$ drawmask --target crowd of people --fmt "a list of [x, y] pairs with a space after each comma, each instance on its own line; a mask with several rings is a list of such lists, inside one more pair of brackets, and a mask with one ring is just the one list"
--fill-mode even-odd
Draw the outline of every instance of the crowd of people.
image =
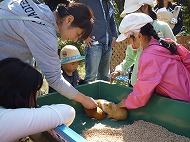
[[[80, 38], [85, 39], [89, 36], [93, 28], [94, 15], [92, 10], [84, 4], [80, 3], [69, 3], [65, 0], [61, 1], [49, 0], [44, 3], [41, 3], [37, 1], [29, 0], [23, 0], [19, 1], [11, 0], [5, 0], [0, 3], [0, 13], [1, 17], [0, 24], [0, 59], [3, 63], [8, 58], [17, 58], [23, 62], [31, 60], [34, 58], [39, 68], [50, 86], [64, 96], [80, 103], [86, 108], [90, 109], [98, 107], [96, 103], [92, 97], [84, 95], [74, 88], [62, 75], [61, 64], [58, 53], [57, 33], [59, 33], [62, 40], [68, 40], [76, 41]], [[75, 117], [74, 109], [70, 106], [64, 105], [47, 106], [40, 108], [35, 108], [34, 101], [29, 100], [37, 98], [32, 94], [36, 94], [37, 89], [35, 85], [30, 86], [28, 82], [40, 86], [39, 82], [36, 82], [35, 77], [29, 77], [28, 73], [23, 66], [19, 66], [22, 76], [15, 78], [17, 73], [14, 74], [8, 71], [14, 70], [15, 66], [12, 68], [6, 68], [1, 64], [0, 69], [5, 72], [1, 77], [0, 92], [1, 96], [0, 103], [1, 108], [0, 113], [1, 122], [6, 122], [4, 123], [0, 123], [0, 127], [3, 131], [0, 132], [1, 141], [15, 141], [22, 137], [51, 129], [62, 124], [70, 125]], [[26, 125], [22, 122], [31, 122], [33, 125]], [[16, 64], [15, 61], [10, 60], [11, 64]], [[11, 100], [12, 105], [7, 104], [9, 100]], [[19, 119], [13, 119], [18, 116], [21, 115]], [[40, 124], [43, 116], [43, 122], [40, 126]], [[9, 112], [6, 116], [4, 112]], [[21, 85], [26, 84], [25, 87]], [[10, 131], [14, 129], [14, 132]], [[4, 79], [7, 80], [5, 83]], [[7, 76], [7, 78], [3, 77]], [[21, 94], [25, 93], [25, 95]], [[23, 123], [23, 125], [19, 124]]]
[[[137, 79], [133, 87], [133, 91], [127, 96], [127, 98], [122, 100], [117, 106], [124, 107], [130, 109], [134, 109], [139, 108], [143, 106], [147, 103], [151, 96], [153, 92], [154, 92], [163, 96], [178, 100], [190, 102], [190, 94], [189, 90], [190, 86], [190, 69], [189, 71], [190, 52], [184, 47], [179, 45], [173, 40], [169, 38], [164, 39], [159, 37], [152, 24], [153, 20], [151, 17], [146, 14], [142, 13], [132, 13], [125, 16], [121, 22], [119, 29], [121, 34], [119, 36], [117, 40], [119, 42], [123, 40], [127, 40], [127, 43], [132, 45], [133, 49], [143, 50], [138, 60], [138, 66]], [[183, 65], [187, 63], [187, 66]], [[170, 79], [173, 77], [174, 79]]]
[[[0, 125], [1, 130], [0, 135], [2, 141], [15, 141], [21, 139], [26, 136], [49, 130], [62, 124], [71, 125], [75, 117], [75, 111], [73, 107], [65, 104], [55, 104], [38, 107], [37, 102], [37, 93], [41, 88], [43, 81], [42, 75], [44, 75], [50, 87], [50, 91], [56, 91], [68, 98], [80, 103], [87, 109], [92, 109], [97, 107], [97, 103], [93, 98], [78, 91], [75, 87], [84, 83], [88, 83], [97, 79], [109, 81], [107, 77], [109, 69], [112, 52], [116, 42], [125, 40], [127, 44], [126, 56], [123, 62], [116, 67], [110, 78], [110, 83], [112, 83], [115, 77], [123, 73], [130, 67], [134, 65], [131, 81], [133, 91], [117, 105], [120, 107], [125, 107], [128, 109], [136, 109], [145, 105], [149, 100], [153, 92], [157, 94], [177, 100], [190, 102], [190, 52], [185, 48], [177, 43], [175, 37], [181, 30], [183, 23], [181, 9], [178, 9], [178, 15], [169, 20], [174, 24], [173, 28], [165, 21], [161, 21], [158, 16], [160, 9], [165, 8], [169, 12], [173, 12], [177, 5], [168, 0], [157, 0], [155, 5], [153, 0], [125, 0], [123, 12], [121, 14], [122, 20], [119, 26], [119, 32], [116, 24], [114, 14], [114, 6], [110, 0], [79, 0], [79, 2], [70, 2], [66, 0], [46, 0], [42, 3], [36, 0], [5, 0], [0, 3], [0, 13], [1, 17], [0, 24], [0, 117], [1, 122]], [[57, 40], [58, 34], [62, 41], [70, 40], [75, 41], [82, 39], [86, 45], [85, 52], [85, 57], [81, 55], [78, 49], [72, 45], [65, 45], [58, 56], [58, 44]], [[81, 80], [77, 70], [80, 60], [85, 60], [85, 79]], [[28, 62], [35, 61], [40, 69], [41, 73]], [[170, 79], [175, 76], [174, 80]]]
[[[154, 28], [161, 38], [170, 38], [174, 40], [175, 40], [175, 37], [171, 29], [167, 23], [157, 20], [157, 16], [155, 12], [153, 10], [154, 5], [152, 0], [137, 0], [133, 1], [129, 0], [125, 0], [124, 8], [125, 7], [127, 8], [121, 13], [121, 17], [123, 17], [127, 14], [132, 13], [144, 13], [148, 15], [153, 19], [153, 23], [152, 24]], [[135, 50], [133, 49], [131, 44], [130, 43], [127, 47], [126, 52], [126, 56], [122, 63], [117, 66], [116, 66], [115, 70], [111, 75], [111, 80], [110, 82], [112, 83], [114, 78], [119, 75], [125, 73], [128, 69], [129, 68], [133, 66], [132, 74], [130, 84], [131, 82], [131, 86], [135, 86], [134, 85], [137, 79], [137, 77], [136, 75], [138, 71], [138, 61], [143, 49]]]

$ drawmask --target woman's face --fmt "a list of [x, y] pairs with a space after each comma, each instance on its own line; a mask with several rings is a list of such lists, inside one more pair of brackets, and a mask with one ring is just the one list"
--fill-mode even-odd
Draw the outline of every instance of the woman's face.
[[83, 30], [77, 27], [73, 27], [69, 26], [64, 28], [63, 29], [62, 27], [60, 32], [61, 38], [63, 41], [67, 40], [71, 40], [76, 42], [82, 35], [83, 31]]
[[61, 38], [63, 41], [68, 40], [76, 41], [81, 37], [83, 33], [83, 29], [82, 29], [78, 27], [72, 27], [71, 25], [74, 19], [73, 18], [75, 17], [71, 16], [67, 16], [62, 22], [59, 22], [58, 27], [59, 27], [59, 31]]

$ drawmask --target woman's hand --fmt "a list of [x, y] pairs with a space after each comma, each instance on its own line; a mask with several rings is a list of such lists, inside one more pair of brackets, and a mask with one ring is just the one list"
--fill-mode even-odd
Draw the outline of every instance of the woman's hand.
[[86, 96], [83, 94], [79, 92], [78, 93], [73, 99], [74, 100], [81, 103], [85, 108], [90, 109], [96, 108], [98, 106], [96, 102], [92, 97]]
[[85, 98], [83, 102], [82, 103], [83, 106], [88, 109], [92, 109], [97, 107], [98, 106], [96, 102], [92, 97], [86, 96], [85, 97]]
[[110, 76], [110, 84], [112, 84], [114, 79], [118, 76], [120, 75], [120, 73], [115, 71], [116, 72], [112, 72]]
[[119, 107], [125, 107], [125, 99], [122, 99], [122, 101], [116, 105]]

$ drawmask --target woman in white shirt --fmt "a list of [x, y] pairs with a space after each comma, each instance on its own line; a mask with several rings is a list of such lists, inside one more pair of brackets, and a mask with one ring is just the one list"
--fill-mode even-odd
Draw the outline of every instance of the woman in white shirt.
[[36, 101], [37, 95], [37, 91], [41, 88], [43, 80], [41, 73], [34, 68], [28, 64], [23, 62], [19, 59], [15, 58], [8, 58], [0, 61], [0, 131], [0, 142], [10, 142], [18, 140], [23, 137], [45, 131], [49, 130], [58, 126], [59, 125], [64, 124], [68, 126], [72, 123], [75, 117], [75, 112], [74, 108], [68, 105], [64, 104], [46, 105], [47, 106], [37, 107]]

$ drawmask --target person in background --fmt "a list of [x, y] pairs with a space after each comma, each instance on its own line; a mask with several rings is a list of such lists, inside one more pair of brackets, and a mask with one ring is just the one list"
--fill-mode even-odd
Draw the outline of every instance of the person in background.
[[[168, 12], [172, 14], [172, 18], [170, 18], [169, 23], [170, 21], [170, 26], [171, 24], [173, 28], [172, 29], [172, 30], [175, 36], [179, 33], [180, 33], [181, 30], [183, 26], [183, 20], [181, 6], [179, 6], [175, 3], [173, 3], [173, 0], [156, 0], [156, 6], [154, 8], [156, 12], [157, 12], [162, 9], [162, 10], [164, 9]], [[162, 13], [165, 14], [167, 13]]]
[[116, 41], [119, 42], [125, 40], [127, 41], [127, 43], [132, 45], [132, 48], [136, 49], [140, 48], [143, 50], [141, 55], [140, 55], [138, 67], [137, 80], [133, 88], [133, 90], [127, 97], [127, 98], [122, 100], [118, 105], [120, 107], [125, 107], [128, 109], [135, 109], [139, 108], [143, 106], [148, 102], [152, 94], [155, 90], [155, 93], [166, 97], [178, 100], [190, 102], [190, 90], [189, 92], [190, 84], [190, 52], [184, 47], [178, 44], [174, 41], [170, 39], [164, 39], [160, 38], [154, 29], [152, 25], [153, 19], [146, 14], [142, 13], [132, 13], [125, 16], [121, 22], [119, 28], [120, 33], [121, 33], [118, 37]]
[[115, 41], [118, 35], [117, 30], [117, 28], [114, 17], [114, 7], [110, 1], [110, 0], [80, 0], [78, 1], [89, 6], [93, 11], [95, 17], [95, 21], [92, 34], [85, 40], [85, 42], [87, 46], [85, 49], [85, 62], [86, 74], [84, 80], [87, 83], [93, 81], [97, 78], [99, 80], [104, 80], [108, 81], [108, 75], [110, 67], [110, 62], [112, 54], [112, 49], [115, 45]]
[[20, 58], [23, 62], [34, 58], [39, 68], [42, 72], [49, 85], [62, 95], [70, 99], [72, 99], [80, 103], [85, 107], [91, 109], [97, 107], [97, 105], [94, 99], [81, 93], [77, 90], [67, 81], [66, 81], [62, 75], [61, 66], [58, 53], [57, 31], [60, 35], [63, 41], [68, 40], [76, 41], [80, 38], [85, 39], [89, 36], [92, 30], [93, 26], [93, 20], [94, 16], [90, 8], [83, 4], [75, 2], [71, 3], [64, 1], [56, 0], [52, 0], [46, 1], [46, 4], [37, 1], [27, 0], [14, 1], [16, 0], [5, 0], [0, 3], [0, 18], [1, 16], [0, 25], [0, 60], [10, 57]]
[[[125, 0], [124, 9], [125, 10], [121, 13], [121, 17], [124, 17], [126, 14], [131, 13], [144, 13], [150, 16], [153, 20], [152, 24], [156, 32], [158, 33], [159, 37], [170, 38], [174, 40], [175, 40], [175, 36], [174, 36], [172, 31], [168, 24], [162, 21], [158, 21], [157, 18], [156, 14], [152, 9], [154, 5], [153, 2], [153, 0]], [[110, 83], [112, 83], [114, 79], [114, 78], [126, 72], [130, 67], [134, 66], [132, 72], [131, 78], [129, 86], [134, 86], [135, 83], [137, 79], [138, 65], [138, 61], [142, 50], [141, 48], [137, 49], [133, 49], [132, 46], [133, 45], [128, 44], [126, 51], [126, 56], [122, 63], [116, 66], [115, 70], [112, 74], [111, 72]]]
[[[61, 64], [62, 74], [65, 79], [74, 87], [75, 87], [81, 84], [82, 81], [83, 83], [83, 81], [79, 76], [77, 69], [79, 64], [79, 61], [83, 60], [84, 58], [85, 60], [85, 57], [80, 55], [80, 52], [79, 51], [75, 46], [71, 45], [68, 45], [64, 46], [60, 52], [60, 56]], [[49, 92], [51, 92], [56, 91], [52, 89], [54, 88], [49, 88]]]
[[68, 126], [71, 125], [75, 117], [75, 112], [74, 108], [68, 105], [64, 104], [58, 104], [46, 105], [41, 107], [37, 107], [37, 92], [41, 88], [43, 81], [42, 74], [35, 69], [27, 63], [23, 62], [19, 59], [15, 58], [7, 58], [0, 61], [0, 123], [0, 137], [2, 142], [11, 142], [16, 141], [23, 138], [23, 137], [31, 135], [49, 130], [58, 126], [59, 125], [64, 124]]

